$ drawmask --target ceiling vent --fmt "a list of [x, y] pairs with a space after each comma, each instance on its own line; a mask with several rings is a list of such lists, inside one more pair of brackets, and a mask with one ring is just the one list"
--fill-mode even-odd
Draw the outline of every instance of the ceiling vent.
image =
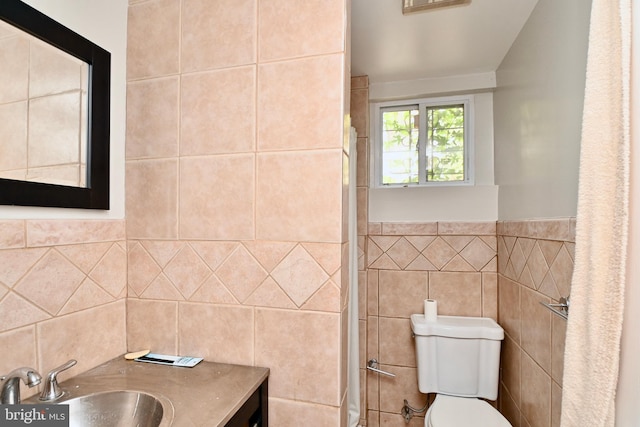
[[467, 4], [472, 0], [403, 0], [403, 14], [408, 14], [418, 12], [446, 7]]

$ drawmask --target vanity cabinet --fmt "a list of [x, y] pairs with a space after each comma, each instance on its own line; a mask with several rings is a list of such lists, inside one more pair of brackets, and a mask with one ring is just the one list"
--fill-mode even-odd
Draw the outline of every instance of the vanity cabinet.
[[226, 427], [268, 427], [268, 377], [253, 393], [225, 426]]

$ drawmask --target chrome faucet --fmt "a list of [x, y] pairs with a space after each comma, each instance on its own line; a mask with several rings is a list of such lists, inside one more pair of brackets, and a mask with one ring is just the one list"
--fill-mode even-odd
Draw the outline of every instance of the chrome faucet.
[[17, 369], [6, 375], [0, 377], [0, 384], [1, 388], [0, 395], [0, 404], [20, 404], [20, 385], [19, 383], [21, 379], [30, 388], [39, 384], [42, 378], [40, 374], [32, 368], [23, 367]]
[[57, 377], [59, 373], [68, 369], [74, 366], [77, 362], [76, 360], [72, 359], [64, 364], [50, 371], [46, 376], [42, 391], [40, 395], [39, 400], [44, 401], [53, 401], [57, 399], [63, 395], [63, 392], [60, 388], [58, 384]]

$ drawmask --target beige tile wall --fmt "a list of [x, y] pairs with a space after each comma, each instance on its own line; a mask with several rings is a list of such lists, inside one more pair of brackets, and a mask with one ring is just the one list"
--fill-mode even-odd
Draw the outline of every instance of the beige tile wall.
[[[124, 221], [34, 220], [1, 220], [0, 225], [0, 326], [0, 347], [4, 349], [0, 364], [0, 373], [5, 374], [18, 367], [27, 366], [37, 369], [42, 375], [72, 358], [78, 361], [77, 365], [61, 375], [61, 379], [75, 375], [123, 353], [125, 349], [126, 250]], [[22, 384], [24, 397], [34, 393], [36, 389], [26, 389]]]
[[575, 219], [560, 219], [544, 221], [498, 221], [498, 258], [499, 322], [505, 330], [505, 339], [503, 344], [500, 401], [501, 411], [515, 427], [559, 427], [562, 387], [562, 375], [566, 321], [543, 306], [539, 302], [556, 302], [561, 296], [568, 297], [574, 262], [575, 236]]
[[[152, 346], [160, 351], [200, 354], [215, 360], [271, 366], [271, 417], [278, 426], [297, 425], [301, 419], [313, 419], [326, 426], [345, 424], [345, 269], [342, 165], [345, 161], [340, 126], [335, 145], [327, 144], [332, 121], [323, 122], [321, 130], [295, 103], [305, 97], [305, 105], [323, 105], [326, 94], [317, 93], [339, 76], [323, 73], [341, 63], [332, 43], [318, 48], [319, 40], [270, 46], [266, 39], [281, 43], [285, 36], [263, 30], [274, 24], [289, 2], [261, 2], [259, 15], [254, 2], [242, 2], [246, 15], [233, 18], [251, 22], [271, 16], [274, 21], [258, 25], [233, 52], [213, 52], [205, 59], [189, 51], [189, 43], [214, 43], [217, 34], [206, 34], [208, 25], [195, 35], [179, 24], [179, 9], [198, 11], [181, 19], [215, 20], [231, 6], [211, 12], [200, 1], [131, 1], [127, 141], [127, 248], [124, 243], [124, 221], [48, 221], [6, 220], [0, 222], [0, 318], [3, 326], [0, 341], [13, 350], [0, 367], [4, 372], [26, 363], [44, 372], [74, 356], [80, 362], [68, 375], [74, 375], [125, 351], [125, 294], [129, 292], [126, 315], [129, 349]], [[573, 221], [500, 222], [496, 237], [495, 224], [367, 224], [366, 209], [367, 162], [361, 162], [358, 173], [359, 237], [361, 292], [362, 368], [370, 356], [398, 375], [394, 381], [362, 370], [363, 402], [369, 425], [405, 425], [398, 412], [405, 397], [416, 407], [424, 402], [415, 382], [415, 359], [407, 319], [425, 297], [438, 298], [442, 314], [498, 316], [507, 334], [504, 347], [500, 405], [515, 427], [558, 425], [564, 323], [537, 303], [565, 295], [573, 264]], [[284, 111], [297, 117], [295, 132], [306, 137], [277, 139], [283, 130], [271, 111]], [[354, 112], [360, 160], [367, 158], [368, 128]], [[330, 79], [318, 85], [288, 85], [276, 78], [279, 72], [294, 78]], [[227, 111], [206, 94], [229, 89]], [[197, 117], [198, 102], [209, 103], [201, 109], [218, 113], [210, 117]], [[344, 113], [337, 99], [333, 109], [323, 112], [322, 117]], [[180, 34], [152, 31], [160, 21]], [[355, 92], [368, 86], [365, 78], [352, 80]], [[256, 39], [261, 33], [265, 39], [256, 58]], [[337, 191], [313, 183], [334, 181]], [[151, 15], [157, 21], [151, 28], [145, 28]], [[305, 18], [314, 8], [296, 11]], [[242, 203], [254, 215], [245, 217]], [[232, 123], [235, 133], [219, 123]], [[337, 215], [315, 215], [317, 211], [332, 212]], [[334, 3], [333, 14], [343, 6]]]
[[[439, 223], [370, 223], [367, 241], [367, 315], [366, 360], [376, 358], [382, 369], [396, 374], [395, 378], [385, 377], [372, 372], [367, 372], [367, 426], [405, 426], [405, 420], [399, 415], [405, 398], [413, 408], [421, 408], [426, 402], [426, 396], [418, 391], [414, 341], [411, 334], [410, 315], [424, 312], [423, 300], [427, 298], [438, 300], [438, 314], [446, 315], [479, 316], [497, 319], [498, 311], [496, 222], [464, 223]], [[425, 421], [420, 415], [410, 421], [409, 426], [421, 426]]]
[[[565, 331], [566, 321], [550, 312], [540, 302], [553, 302], [568, 294], [572, 272], [575, 234], [573, 219], [544, 221], [504, 222], [494, 223], [370, 224], [367, 248], [366, 328], [366, 354], [360, 362], [363, 367], [369, 358], [376, 358], [382, 368], [396, 374], [396, 378], [385, 377], [369, 372], [366, 379], [367, 426], [405, 426], [399, 413], [405, 398], [413, 407], [421, 407], [427, 400], [417, 390], [414, 349], [409, 320], [410, 314], [422, 311], [422, 300], [428, 297], [437, 300], [440, 314], [491, 317], [498, 320], [505, 331], [501, 364], [502, 370], [499, 405], [500, 409], [515, 427], [555, 427], [559, 425]], [[420, 426], [423, 421], [417, 416], [410, 422]]]
[[163, 0], [131, 1], [128, 19], [128, 71], [126, 169], [126, 211], [129, 261], [128, 348], [148, 348], [163, 352], [199, 355], [211, 360], [270, 367], [270, 420], [277, 426], [299, 426], [302, 419], [320, 426], [346, 425], [346, 273], [346, 196], [344, 130], [347, 126], [349, 80], [345, 81], [347, 0], [292, 2], [288, 0]]

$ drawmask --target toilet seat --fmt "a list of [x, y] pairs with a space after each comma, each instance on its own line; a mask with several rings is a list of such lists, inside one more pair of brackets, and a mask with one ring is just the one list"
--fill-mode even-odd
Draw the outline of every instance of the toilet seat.
[[443, 395], [437, 395], [435, 401], [430, 407], [425, 417], [425, 427], [464, 427], [468, 426], [481, 427], [512, 427], [505, 417], [486, 401], [474, 398], [468, 398]]

